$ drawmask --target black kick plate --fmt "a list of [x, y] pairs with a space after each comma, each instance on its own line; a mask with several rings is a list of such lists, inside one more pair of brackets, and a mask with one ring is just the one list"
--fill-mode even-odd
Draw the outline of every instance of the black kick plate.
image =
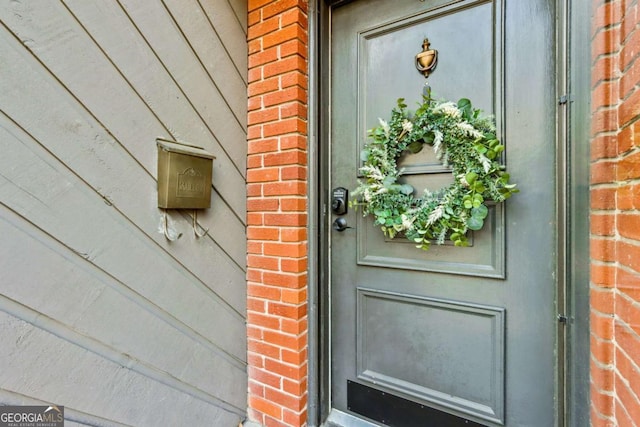
[[387, 392], [383, 392], [356, 382], [347, 380], [347, 404], [349, 410], [373, 420], [389, 426], [402, 427], [486, 427], [485, 425], [414, 402], [405, 399]]

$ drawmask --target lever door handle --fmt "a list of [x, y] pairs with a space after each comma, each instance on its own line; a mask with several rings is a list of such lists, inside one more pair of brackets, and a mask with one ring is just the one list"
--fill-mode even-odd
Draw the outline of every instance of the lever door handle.
[[348, 227], [346, 218], [342, 217], [341, 217], [334, 219], [333, 225], [333, 229], [339, 232], [343, 232], [347, 229], [354, 228], [349, 226]]

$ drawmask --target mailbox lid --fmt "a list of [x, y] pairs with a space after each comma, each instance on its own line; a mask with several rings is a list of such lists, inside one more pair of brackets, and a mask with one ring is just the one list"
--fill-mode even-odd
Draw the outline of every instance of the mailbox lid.
[[209, 159], [216, 159], [213, 155], [202, 148], [194, 145], [158, 138], [156, 141], [159, 148], [166, 151], [171, 152], [199, 157]]

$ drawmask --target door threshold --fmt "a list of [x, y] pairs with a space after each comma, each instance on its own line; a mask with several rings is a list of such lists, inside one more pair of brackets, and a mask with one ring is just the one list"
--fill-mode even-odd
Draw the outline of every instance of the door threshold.
[[378, 427], [382, 425], [372, 422], [335, 409], [332, 409], [327, 419], [321, 427]]

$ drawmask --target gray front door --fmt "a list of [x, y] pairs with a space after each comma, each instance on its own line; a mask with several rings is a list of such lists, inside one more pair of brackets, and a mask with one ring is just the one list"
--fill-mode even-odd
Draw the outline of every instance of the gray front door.
[[[330, 187], [357, 188], [359, 154], [366, 141], [367, 129], [378, 126], [378, 118], [388, 119], [398, 97], [404, 98], [411, 109], [421, 98], [425, 78], [415, 69], [414, 58], [426, 36], [439, 54], [437, 69], [429, 78], [434, 97], [452, 100], [467, 97], [478, 107], [495, 116], [500, 137], [506, 146], [504, 162], [521, 191], [503, 204], [492, 207], [484, 228], [472, 235], [470, 248], [434, 245], [424, 252], [402, 238], [386, 239], [372, 221], [351, 208], [343, 217], [352, 228], [331, 232], [330, 281], [331, 327], [331, 404], [333, 412], [371, 419], [382, 423], [431, 426], [462, 425], [554, 426], [557, 422], [557, 397], [561, 395], [556, 379], [557, 311], [556, 153], [555, 33], [555, 2], [550, 0], [361, 0], [334, 7], [331, 14], [331, 70]], [[438, 189], [454, 178], [427, 149], [416, 155], [404, 156], [405, 179], [416, 188]], [[338, 217], [330, 212], [331, 222]]]

